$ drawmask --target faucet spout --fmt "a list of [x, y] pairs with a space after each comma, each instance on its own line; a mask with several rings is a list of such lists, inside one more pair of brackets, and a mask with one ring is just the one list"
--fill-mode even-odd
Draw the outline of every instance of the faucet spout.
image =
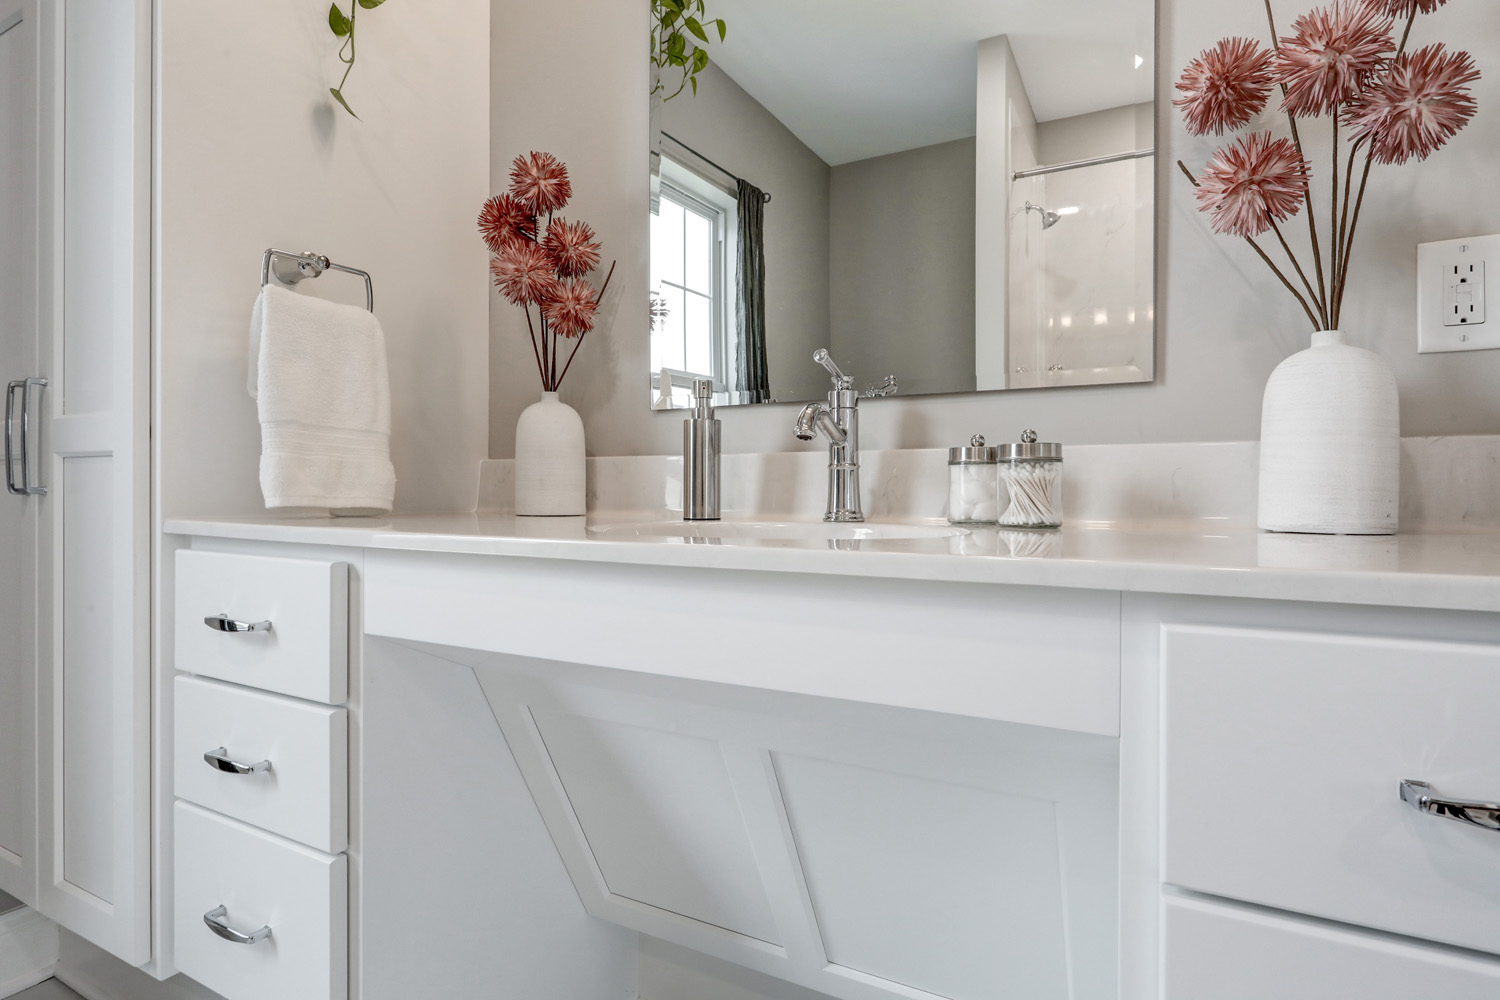
[[847, 432], [837, 424], [829, 410], [823, 403], [814, 402], [806, 405], [800, 412], [795, 422], [794, 433], [799, 440], [808, 441], [815, 439], [818, 430], [822, 430], [833, 445], [843, 445], [847, 439]]

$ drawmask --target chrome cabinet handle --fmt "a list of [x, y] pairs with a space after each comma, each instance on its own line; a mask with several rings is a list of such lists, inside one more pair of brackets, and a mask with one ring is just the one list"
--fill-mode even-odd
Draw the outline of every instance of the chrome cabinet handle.
[[1400, 798], [1421, 812], [1494, 831], [1500, 831], [1500, 804], [1444, 800], [1433, 797], [1433, 788], [1429, 783], [1407, 779], [1400, 783]]
[[29, 495], [47, 495], [47, 487], [32, 484], [28, 449], [31, 402], [31, 387], [47, 388], [48, 379], [32, 377], [24, 380], [22, 384], [21, 423], [21, 435], [20, 448], [22, 472], [22, 493]]
[[223, 904], [204, 914], [203, 921], [218, 936], [233, 943], [252, 945], [271, 937], [271, 926], [263, 926], [257, 930], [247, 933], [232, 928], [226, 921], [227, 909]]
[[8, 383], [6, 391], [4, 441], [4, 457], [6, 468], [6, 481], [7, 491], [13, 495], [25, 495], [25, 489], [17, 485], [15, 478], [13, 436], [15, 392], [24, 387], [24, 380], [16, 380]]
[[227, 747], [222, 746], [204, 753], [203, 758], [207, 764], [221, 772], [244, 775], [269, 771], [271, 767], [271, 760], [264, 760], [251, 764], [247, 764], [235, 761], [227, 756]]
[[225, 614], [204, 617], [204, 624], [217, 631], [233, 633], [266, 632], [271, 631], [272, 625], [271, 621], [248, 622], [238, 621], [230, 618]]

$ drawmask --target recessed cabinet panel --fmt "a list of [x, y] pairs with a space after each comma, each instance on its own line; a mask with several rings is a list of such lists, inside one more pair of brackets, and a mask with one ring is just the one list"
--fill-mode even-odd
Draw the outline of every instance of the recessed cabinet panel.
[[[174, 680], [174, 792], [180, 797], [326, 852], [339, 853], [347, 847], [347, 795], [348, 773], [347, 710], [287, 698], [199, 678], [179, 676]], [[221, 748], [228, 761], [210, 765], [204, 755]], [[238, 773], [235, 764], [251, 767], [250, 773]]]
[[1186, 888], [1499, 954], [1500, 834], [1416, 811], [1398, 797], [1403, 778], [1430, 782], [1439, 797], [1500, 802], [1500, 647], [1247, 629], [1167, 626], [1164, 631], [1164, 880]]
[[[179, 970], [230, 1000], [342, 1000], [347, 994], [347, 856], [323, 854], [179, 801], [175, 806], [175, 954]], [[261, 939], [251, 942], [226, 939], [208, 926], [204, 917], [220, 911], [216, 916], [226, 933], [262, 937], [255, 932], [270, 929]], [[438, 915], [413, 914], [412, 919], [431, 919]]]
[[1164, 961], [1163, 1000], [1401, 1000], [1427, 1000], [1431, 998], [1484, 998], [1500, 996], [1500, 961], [1459, 954], [1393, 938], [1195, 899], [1167, 898], [1164, 907]]
[[738, 802], [718, 742], [575, 715], [535, 715], [541, 737], [594, 858], [611, 893], [773, 944], [780, 942]]
[[[176, 669], [329, 704], [340, 704], [347, 700], [348, 563], [184, 550], [176, 556]], [[222, 617], [245, 626], [262, 626], [252, 631], [227, 631], [205, 623], [205, 619]]]
[[62, 519], [63, 576], [62, 597], [62, 645], [56, 668], [62, 695], [62, 875], [66, 882], [109, 904], [116, 903], [118, 864], [113, 828], [119, 772], [112, 766], [118, 749], [113, 735], [119, 704], [114, 678], [118, 669], [114, 567], [113, 511], [114, 461], [113, 457], [77, 457], [63, 460]]
[[482, 655], [473, 667], [580, 897], [591, 915], [846, 1000], [1070, 1000], [1116, 996], [1119, 923], [1118, 741], [1104, 737], [721, 685], [498, 655]]
[[1056, 810], [1053, 802], [792, 755], [776, 755], [776, 772], [829, 962], [955, 1000], [989, 1000], [996, 997], [1068, 1000], [1069, 990], [1063, 884]]

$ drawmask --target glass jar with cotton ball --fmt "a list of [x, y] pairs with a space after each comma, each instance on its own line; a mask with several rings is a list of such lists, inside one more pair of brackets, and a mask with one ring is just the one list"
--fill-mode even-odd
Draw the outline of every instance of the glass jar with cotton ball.
[[996, 472], [999, 448], [986, 445], [983, 435], [974, 435], [968, 447], [949, 448], [949, 476], [948, 523], [959, 525], [995, 525], [1000, 511], [1001, 494]]
[[1039, 442], [1035, 431], [1028, 429], [1023, 434], [1020, 442], [1002, 445], [997, 449], [998, 489], [1001, 511], [997, 520], [1001, 526], [1019, 528], [1056, 528], [1062, 525], [1063, 478], [1062, 447], [1058, 442]]

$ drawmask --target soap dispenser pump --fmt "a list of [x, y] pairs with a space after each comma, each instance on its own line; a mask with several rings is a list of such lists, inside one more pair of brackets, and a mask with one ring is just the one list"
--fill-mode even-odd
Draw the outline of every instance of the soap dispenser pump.
[[720, 520], [720, 421], [714, 417], [712, 379], [700, 378], [693, 381], [693, 414], [684, 424], [683, 520]]

